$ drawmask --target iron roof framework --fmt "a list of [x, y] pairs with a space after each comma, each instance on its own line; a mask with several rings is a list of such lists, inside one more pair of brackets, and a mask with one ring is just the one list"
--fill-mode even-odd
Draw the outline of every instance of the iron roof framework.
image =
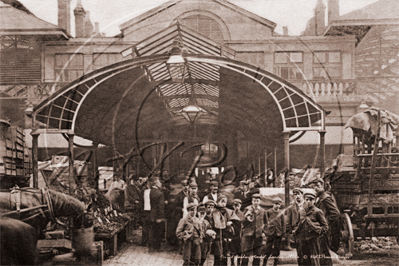
[[[246, 138], [273, 143], [282, 136], [281, 131], [299, 132], [313, 130], [324, 130], [325, 111], [316, 103], [295, 86], [268, 72], [251, 65], [234, 60], [235, 51], [212, 41], [176, 23], [163, 31], [147, 38], [130, 49], [134, 58], [120, 62], [95, 71], [81, 77], [58, 91], [35, 108], [33, 114], [35, 120], [43, 123], [46, 131], [63, 132], [73, 132], [79, 136], [104, 144], [129, 148], [137, 137], [152, 138], [154, 131], [170, 132], [169, 137], [179, 137], [178, 126], [190, 126], [179, 112], [189, 104], [190, 97], [194, 97], [199, 106], [207, 112], [195, 123], [204, 127], [211, 125], [219, 132], [233, 129], [244, 133]], [[184, 82], [172, 82], [175, 73], [168, 68], [169, 50], [173, 42], [178, 37], [189, 50], [185, 58], [187, 70], [184, 75]], [[122, 51], [126, 55], [130, 51]]]

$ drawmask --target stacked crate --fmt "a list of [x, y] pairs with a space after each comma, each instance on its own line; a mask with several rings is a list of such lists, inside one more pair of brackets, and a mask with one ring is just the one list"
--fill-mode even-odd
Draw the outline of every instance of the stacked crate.
[[1, 130], [0, 137], [0, 175], [13, 176], [27, 178], [31, 175], [32, 171], [32, 166], [31, 157], [29, 151], [26, 147], [25, 142], [25, 136], [22, 128], [15, 126], [10, 126], [9, 122], [4, 120], [0, 120], [0, 126]]

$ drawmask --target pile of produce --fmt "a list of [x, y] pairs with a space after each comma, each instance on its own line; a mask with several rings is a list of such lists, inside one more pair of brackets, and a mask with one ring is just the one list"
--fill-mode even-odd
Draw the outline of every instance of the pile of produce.
[[125, 222], [130, 220], [129, 216], [112, 206], [106, 197], [100, 192], [97, 194], [93, 195], [91, 203], [89, 207], [90, 218], [93, 223], [95, 233], [107, 234], [111, 234], [117, 231], [124, 226]]

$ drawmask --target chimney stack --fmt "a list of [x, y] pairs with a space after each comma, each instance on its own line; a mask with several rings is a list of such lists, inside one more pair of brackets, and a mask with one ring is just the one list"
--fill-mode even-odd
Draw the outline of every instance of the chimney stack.
[[289, 27], [285, 26], [283, 28], [283, 34], [284, 36], [288, 36], [288, 28]]
[[74, 10], [75, 22], [75, 34], [76, 38], [81, 38], [85, 37], [84, 26], [84, 22], [86, 13], [82, 5], [82, 4], [81, 0], [77, 0], [77, 4]]
[[70, 5], [70, 1], [72, 0], [59, 0], [57, 1], [58, 5], [58, 26], [63, 29], [65, 29], [67, 33], [70, 33], [71, 31], [71, 23], [70, 10], [71, 12]]
[[88, 11], [86, 11], [86, 14], [84, 24], [84, 32], [85, 38], [91, 38], [93, 34], [93, 25], [90, 19], [90, 12]]
[[326, 8], [322, 0], [318, 0], [315, 10], [315, 35], [317, 36], [322, 36], [325, 30], [325, 10]]
[[330, 24], [332, 20], [336, 20], [340, 17], [339, 0], [328, 0], [328, 24]]
[[93, 37], [101, 37], [101, 35], [99, 31], [99, 22], [95, 22], [95, 25], [93, 33]]

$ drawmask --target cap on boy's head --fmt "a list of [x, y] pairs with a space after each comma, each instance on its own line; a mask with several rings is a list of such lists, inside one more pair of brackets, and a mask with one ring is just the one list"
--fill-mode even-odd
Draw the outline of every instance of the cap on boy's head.
[[304, 197], [311, 197], [312, 199], [316, 198], [316, 193], [313, 189], [309, 189], [304, 193]]
[[189, 187], [192, 188], [197, 188], [198, 187], [197, 183], [192, 182], [192, 183], [189, 184]]
[[200, 212], [206, 212], [206, 210], [205, 206], [200, 204], [198, 207], [197, 211]]
[[215, 201], [209, 199], [209, 201], [208, 199], [205, 203], [205, 206], [209, 206], [210, 205], [215, 206], [216, 205]]
[[151, 176], [149, 180], [149, 181], [153, 183], [154, 182], [158, 180], [159, 178], [156, 176]]
[[283, 200], [279, 197], [275, 197], [274, 199], [273, 197], [273, 203], [281, 203], [282, 201]]
[[245, 185], [247, 185], [248, 184], [246, 180], [242, 180], [241, 179], [240, 184]]
[[182, 180], [181, 182], [182, 186], [188, 186], [188, 181], [186, 180]]
[[252, 198], [259, 198], [260, 200], [261, 196], [259, 193], [256, 193], [252, 195]]
[[217, 197], [218, 202], [222, 199], [224, 198], [227, 199], [227, 196], [223, 194], [218, 195], [218, 199]]
[[293, 193], [295, 193], [295, 192], [303, 194], [303, 192], [301, 188], [297, 187], [293, 189]]
[[216, 181], [211, 181], [210, 184], [211, 187], [215, 186], [218, 187], [218, 182]]
[[197, 204], [195, 203], [189, 203], [187, 207], [187, 209], [188, 211], [195, 208], [196, 206], [197, 208]]
[[239, 199], [234, 199], [233, 202], [233, 204], [242, 204], [242, 201]]

